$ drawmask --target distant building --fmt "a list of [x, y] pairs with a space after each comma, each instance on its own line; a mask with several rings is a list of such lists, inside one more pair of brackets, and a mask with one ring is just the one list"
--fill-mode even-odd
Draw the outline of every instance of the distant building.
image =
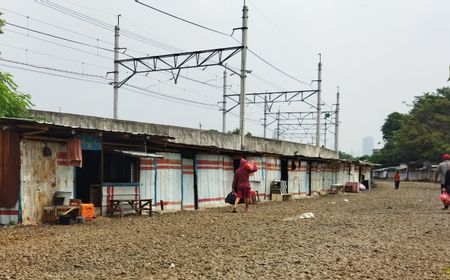
[[371, 156], [373, 153], [374, 141], [373, 137], [368, 136], [368, 137], [363, 138], [363, 155], [367, 155]]

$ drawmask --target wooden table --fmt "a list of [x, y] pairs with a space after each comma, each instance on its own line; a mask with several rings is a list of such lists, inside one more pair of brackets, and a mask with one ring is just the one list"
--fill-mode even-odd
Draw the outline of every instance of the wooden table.
[[140, 215], [142, 215], [142, 211], [149, 211], [149, 216], [153, 215], [152, 214], [152, 199], [111, 199], [110, 202], [110, 217], [111, 215], [112, 217], [115, 212], [120, 212], [121, 218], [123, 218], [124, 212], [124, 205], [128, 205], [132, 208], [131, 209], [138, 213]]

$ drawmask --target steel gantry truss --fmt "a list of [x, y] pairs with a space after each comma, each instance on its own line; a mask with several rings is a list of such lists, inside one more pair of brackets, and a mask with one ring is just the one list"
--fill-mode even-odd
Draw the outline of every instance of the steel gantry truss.
[[123, 59], [114, 61], [132, 72], [130, 75], [115, 85], [118, 88], [123, 85], [135, 75], [138, 74], [162, 71], [169, 71], [171, 72], [176, 83], [182, 69], [213, 66], [219, 65], [224, 66], [224, 63], [242, 50], [242, 46], [232, 47], [186, 52], [162, 55]]
[[[294, 135], [310, 135], [315, 138], [312, 133], [316, 134], [317, 132], [316, 119], [317, 121], [317, 112], [313, 111], [307, 112], [282, 112], [271, 112], [265, 113], [264, 120], [265, 127], [276, 122], [277, 123], [277, 127], [275, 131], [275, 136], [278, 140], [281, 136]], [[335, 122], [331, 121], [332, 116], [338, 113], [335, 111], [321, 111], [321, 121], [324, 125], [324, 132], [329, 131], [331, 132], [327, 127], [328, 124], [335, 125]], [[271, 122], [267, 123], [267, 116], [271, 116], [273, 120]], [[291, 131], [288, 134], [287, 131]], [[323, 138], [326, 139], [326, 136]], [[323, 141], [326, 143], [326, 140]]]
[[[317, 92], [318, 90], [312, 89], [310, 90], [284, 91], [271, 92], [257, 93], [246, 93], [246, 104], [265, 104], [265, 107], [270, 111], [272, 107], [275, 103], [284, 103], [299, 102], [303, 102], [309, 105], [314, 108], [317, 108], [306, 100]], [[239, 100], [235, 100], [238, 96], [239, 98], [239, 94], [229, 94], [223, 96], [233, 101], [236, 103], [236, 104], [225, 111], [227, 113], [236, 108], [239, 104]]]

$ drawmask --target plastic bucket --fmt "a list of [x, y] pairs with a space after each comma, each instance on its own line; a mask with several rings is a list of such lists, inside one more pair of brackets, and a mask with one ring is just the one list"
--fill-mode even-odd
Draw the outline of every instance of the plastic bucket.
[[57, 205], [69, 205], [70, 201], [70, 197], [72, 193], [73, 192], [67, 191], [56, 191], [54, 195], [54, 204]]

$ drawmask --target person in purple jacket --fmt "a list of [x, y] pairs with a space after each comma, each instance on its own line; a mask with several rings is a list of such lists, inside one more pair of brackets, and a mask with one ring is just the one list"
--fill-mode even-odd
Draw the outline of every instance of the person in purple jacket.
[[233, 183], [232, 184], [232, 188], [236, 195], [236, 199], [233, 208], [233, 212], [237, 212], [236, 208], [240, 200], [245, 199], [245, 212], [248, 212], [248, 208], [250, 203], [250, 192], [251, 188], [250, 187], [249, 176], [251, 172], [244, 168], [247, 162], [244, 158], [241, 158], [240, 163], [240, 167], [236, 171], [234, 175]]

